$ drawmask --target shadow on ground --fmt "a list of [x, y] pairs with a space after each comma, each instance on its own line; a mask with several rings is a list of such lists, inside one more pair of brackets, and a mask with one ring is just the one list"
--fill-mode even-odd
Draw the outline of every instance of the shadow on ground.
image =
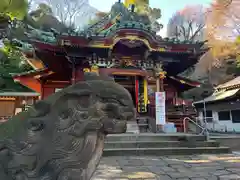
[[226, 154], [222, 155], [203, 155], [181, 156], [154, 157], [103, 157], [92, 179], [93, 180], [127, 180], [131, 179], [140, 180], [170, 180], [174, 179], [185, 180], [240, 180], [240, 155], [232, 154]]

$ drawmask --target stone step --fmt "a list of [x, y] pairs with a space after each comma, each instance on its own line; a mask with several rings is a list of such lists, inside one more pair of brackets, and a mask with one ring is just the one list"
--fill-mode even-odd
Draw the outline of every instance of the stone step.
[[107, 149], [109, 148], [104, 149], [103, 154], [104, 157], [111, 156], [141, 156], [145, 155], [149, 156], [156, 156], [175, 155], [184, 155], [203, 154], [214, 154], [227, 153], [231, 153], [231, 152], [230, 148], [226, 147], [197, 147], [193, 148], [183, 147], [180, 147], [176, 148], [119, 148]]
[[165, 148], [173, 147], [171, 148], [182, 147], [192, 147], [190, 148], [199, 147], [218, 147], [219, 145], [219, 143], [215, 141], [199, 141], [193, 142], [175, 141], [115, 141], [117, 142], [111, 141], [107, 141], [104, 146], [106, 149], [123, 148], [162, 148], [167, 147]]
[[206, 139], [206, 137], [201, 135], [194, 135], [179, 133], [167, 134], [163, 134], [145, 133], [141, 133], [139, 134], [120, 134], [108, 135], [106, 139], [106, 142], [111, 141], [109, 142], [124, 141], [145, 141], [143, 142], [150, 141], [189, 141], [193, 142], [198, 141], [205, 141]]

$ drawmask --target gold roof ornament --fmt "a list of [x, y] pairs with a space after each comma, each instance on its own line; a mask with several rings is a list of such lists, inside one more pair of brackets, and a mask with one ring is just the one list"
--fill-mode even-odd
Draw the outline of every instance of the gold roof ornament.
[[90, 72], [90, 69], [89, 68], [85, 68], [84, 67], [83, 72]]
[[163, 70], [161, 62], [160, 64], [157, 64], [154, 69], [155, 75], [155, 77], [157, 77], [161, 79], [167, 78], [166, 77], [166, 71]]
[[125, 7], [128, 8], [132, 5], [135, 5], [137, 0], [125, 0], [124, 3]]
[[91, 68], [91, 72], [93, 72], [97, 74], [99, 74], [99, 67], [96, 65], [92, 65]]
[[137, 12], [138, 13], [142, 14], [144, 12], [149, 8], [149, 0], [125, 0], [124, 3], [125, 7], [128, 8], [130, 8], [133, 4], [135, 8], [135, 9]]

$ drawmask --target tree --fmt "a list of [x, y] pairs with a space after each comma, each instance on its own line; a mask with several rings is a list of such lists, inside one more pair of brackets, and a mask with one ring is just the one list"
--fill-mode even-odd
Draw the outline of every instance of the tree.
[[[76, 21], [79, 19], [83, 19], [90, 15], [91, 14], [96, 15], [94, 14], [98, 11], [97, 10], [89, 5], [87, 0], [47, 0], [49, 4], [53, 11], [53, 13], [61, 22], [69, 27], [73, 27], [80, 24], [76, 24]], [[82, 22], [78, 22], [81, 24], [82, 24]]]
[[26, 71], [31, 69], [31, 68], [26, 62], [21, 52], [10, 45], [11, 44], [6, 43], [5, 46], [0, 49], [0, 75], [9, 75], [9, 73], [18, 73]]
[[0, 11], [0, 16], [7, 16], [11, 18], [12, 19], [16, 18], [17, 19], [22, 20], [25, 16], [27, 14], [28, 6], [28, 1], [26, 0], [1, 0]]
[[1, 44], [0, 49], [0, 74], [3, 75], [9, 75], [9, 73], [20, 72], [26, 70], [30, 67], [24, 63], [22, 54], [17, 50], [11, 47], [11, 46], [8, 42], [8, 44], [3, 43], [3, 39], [1, 39], [6, 37], [11, 39], [12, 37], [12, 29], [15, 28], [19, 28], [19, 25], [22, 20], [26, 17], [28, 10], [28, 1], [26, 0], [3, 0], [2, 2], [1, 0], [0, 11], [0, 40]]
[[214, 57], [221, 60], [231, 58], [229, 57], [234, 57], [238, 60], [239, 59], [240, 60], [240, 18], [239, 12], [240, 10], [240, 1], [238, 0], [216, 0], [211, 6], [211, 10], [207, 18], [206, 31], [206, 36], [208, 41], [208, 45], [211, 47], [211, 51]]
[[167, 34], [169, 37], [173, 37], [177, 39], [184, 40], [188, 40], [192, 41], [199, 40], [203, 40], [203, 32], [205, 25], [205, 19], [207, 12], [207, 11], [204, 7], [200, 5], [195, 5], [197, 6], [187, 6], [183, 9], [177, 12], [173, 15], [169, 21], [167, 28]]
[[38, 6], [36, 10], [30, 12], [29, 14], [35, 22], [36, 21], [37, 21], [43, 17], [43, 16], [48, 15], [53, 15], [53, 14], [52, 10], [50, 6], [44, 3], [40, 3], [39, 5], [38, 3]]

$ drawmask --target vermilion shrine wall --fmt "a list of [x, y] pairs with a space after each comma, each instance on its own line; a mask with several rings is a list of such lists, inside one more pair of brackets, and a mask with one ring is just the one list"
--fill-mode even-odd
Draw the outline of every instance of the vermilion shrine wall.
[[43, 99], [56, 92], [59, 90], [60, 90], [70, 85], [70, 82], [49, 82], [51, 81], [47, 82], [46, 84], [42, 84], [42, 93], [41, 97], [42, 96], [41, 98]]
[[[176, 88], [171, 84], [167, 84], [167, 82], [165, 82], [164, 86], [164, 90], [166, 94], [166, 103], [169, 104], [176, 104], [178, 96], [178, 93]], [[154, 82], [150, 82], [149, 84], [149, 88], [147, 88], [152, 90], [152, 93], [148, 93], [149, 95], [150, 100], [150, 104], [155, 105], [155, 100], [156, 84]]]

